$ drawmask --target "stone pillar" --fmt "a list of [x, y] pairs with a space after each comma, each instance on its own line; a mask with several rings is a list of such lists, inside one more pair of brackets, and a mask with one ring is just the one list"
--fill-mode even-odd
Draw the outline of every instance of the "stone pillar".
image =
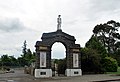
[[69, 56], [68, 60], [69, 58], [68, 62], [69, 60], [69, 66], [66, 70], [66, 76], [78, 76], [82, 75], [81, 65], [81, 61], [80, 57], [81, 59], [80, 55], [81, 56], [79, 48], [72, 48], [74, 49], [70, 49]]
[[39, 56], [37, 56], [39, 59], [37, 62], [38, 65], [36, 66], [38, 66], [36, 70], [35, 68], [35, 76], [36, 78], [45, 77], [52, 77], [52, 69], [51, 71], [50, 67], [49, 63], [50, 65], [50, 61], [49, 54], [50, 56], [49, 52], [51, 51], [49, 51], [47, 46], [39, 46], [38, 50], [35, 51], [37, 51], [37, 55]]

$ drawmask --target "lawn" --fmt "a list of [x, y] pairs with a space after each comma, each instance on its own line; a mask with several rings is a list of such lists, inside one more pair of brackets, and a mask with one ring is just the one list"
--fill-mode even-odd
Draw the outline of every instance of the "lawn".
[[120, 76], [120, 68], [119, 66], [117, 72], [107, 72], [107, 74], [119, 74]]

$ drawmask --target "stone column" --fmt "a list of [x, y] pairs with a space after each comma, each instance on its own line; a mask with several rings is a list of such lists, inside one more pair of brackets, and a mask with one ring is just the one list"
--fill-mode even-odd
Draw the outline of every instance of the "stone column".
[[70, 67], [66, 69], [66, 75], [69, 76], [77, 76], [82, 75], [81, 66], [81, 62], [80, 55], [81, 57], [80, 53], [80, 49], [78, 48], [72, 48], [71, 50], [70, 48], [69, 57], [69, 61], [68, 59]]
[[[37, 59], [37, 67], [39, 68], [35, 69], [35, 76], [36, 78], [40, 78], [40, 77], [52, 77], [52, 70], [50, 69], [50, 53], [49, 53], [50, 51], [49, 51], [47, 46], [39, 46], [39, 49], [37, 50], [37, 55], [38, 55], [37, 57], [39, 58]], [[39, 66], [39, 67], [38, 66]]]

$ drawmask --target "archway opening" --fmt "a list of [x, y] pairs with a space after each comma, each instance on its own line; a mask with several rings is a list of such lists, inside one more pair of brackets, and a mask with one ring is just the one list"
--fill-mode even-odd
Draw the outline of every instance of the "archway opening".
[[51, 64], [53, 76], [64, 76], [65, 75], [66, 65], [66, 50], [65, 46], [61, 43], [59, 42], [57, 42], [52, 45], [51, 59]]

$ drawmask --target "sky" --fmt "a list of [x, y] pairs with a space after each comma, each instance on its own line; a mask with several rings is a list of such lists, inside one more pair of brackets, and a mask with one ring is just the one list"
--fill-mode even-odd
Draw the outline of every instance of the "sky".
[[[4, 54], [13, 55], [18, 58], [22, 53], [22, 49], [23, 43], [26, 39], [27, 43], [27, 48], [31, 48], [31, 51], [35, 51], [35, 45], [36, 41], [41, 41], [42, 34], [44, 33], [53, 32], [57, 30], [57, 19], [58, 15], [61, 15], [62, 21], [62, 26], [61, 24], [62, 31], [71, 35], [75, 37], [76, 39], [76, 44], [80, 44], [83, 48], [85, 44], [90, 38], [93, 33], [92, 32], [93, 28], [98, 24], [105, 23], [110, 20], [115, 20], [116, 22], [120, 22], [120, 0], [0, 0], [0, 56]], [[62, 55], [65, 50], [64, 46], [61, 43], [60, 45], [56, 43], [53, 45], [52, 52], [57, 54], [59, 55], [55, 56], [61, 58]], [[63, 46], [61, 47], [57, 47], [57, 49], [56, 50], [56, 46]]]

